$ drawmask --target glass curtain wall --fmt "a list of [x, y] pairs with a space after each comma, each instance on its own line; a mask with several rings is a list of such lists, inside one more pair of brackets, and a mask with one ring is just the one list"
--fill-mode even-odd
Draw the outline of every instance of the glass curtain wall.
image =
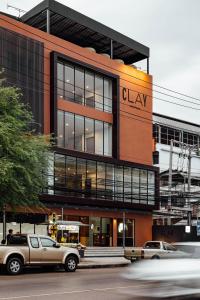
[[108, 156], [112, 156], [112, 124], [107, 123], [102, 121], [96, 120], [71, 113], [62, 111], [59, 110], [57, 120], [57, 141], [58, 147], [84, 152], [101, 155]]
[[87, 198], [94, 198], [100, 200], [106, 200], [123, 202], [128, 203], [151, 205], [155, 205], [155, 175], [154, 171], [134, 168], [121, 165], [116, 165], [108, 163], [85, 159], [59, 154], [55, 154], [54, 171], [54, 192], [59, 193], [74, 195]]
[[75, 102], [79, 104], [95, 108], [96, 109], [110, 113], [112, 113], [113, 86], [112, 80], [106, 76], [98, 74], [93, 71], [83, 67], [74, 65], [70, 63], [58, 62], [57, 65], [57, 93], [59, 98], [66, 100]]

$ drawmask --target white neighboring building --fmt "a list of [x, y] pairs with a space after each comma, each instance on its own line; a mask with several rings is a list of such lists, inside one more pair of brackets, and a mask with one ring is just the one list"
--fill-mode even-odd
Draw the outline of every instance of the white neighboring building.
[[[191, 200], [193, 202], [200, 200], [200, 158], [198, 149], [200, 144], [200, 125], [195, 124], [155, 113], [153, 115], [153, 135], [155, 143], [155, 150], [154, 154], [157, 154], [158, 161], [154, 161], [156, 166], [160, 167], [160, 179], [161, 199], [162, 205], [166, 205], [167, 201], [169, 160], [170, 158], [170, 145], [171, 139], [181, 142], [188, 145], [195, 146], [196, 150], [192, 151], [191, 166], [191, 193], [193, 194]], [[182, 146], [177, 144], [173, 149], [173, 153], [172, 168], [173, 172], [172, 179], [172, 195], [176, 196], [172, 199], [172, 205], [178, 205], [183, 206], [183, 202], [180, 198], [182, 197], [186, 199], [188, 178], [188, 150]], [[184, 196], [178, 196], [184, 193]], [[179, 198], [178, 202], [175, 198]]]

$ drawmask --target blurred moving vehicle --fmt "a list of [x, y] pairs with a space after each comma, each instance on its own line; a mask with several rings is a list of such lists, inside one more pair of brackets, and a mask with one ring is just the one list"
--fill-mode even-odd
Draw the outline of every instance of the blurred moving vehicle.
[[126, 273], [123, 274], [123, 277], [132, 281], [133, 283], [133, 289], [126, 289], [126, 294], [130, 294], [132, 299], [196, 299], [200, 299], [200, 260], [194, 259], [169, 259], [167, 260], [151, 260], [141, 261], [136, 263], [128, 268]]
[[195, 258], [200, 258], [200, 242], [178, 242], [171, 244], [179, 251], [181, 251], [190, 255], [190, 257]]
[[124, 253], [124, 257], [132, 262], [142, 259], [151, 259], [170, 258], [187, 257], [190, 255], [181, 250], [178, 250], [177, 248], [170, 244], [162, 241], [147, 241], [144, 245], [143, 247], [125, 248]]
[[66, 271], [70, 272], [74, 272], [76, 269], [80, 259], [80, 257], [77, 249], [62, 246], [49, 237], [47, 236], [31, 234], [17, 234], [12, 236], [9, 240], [9, 245], [0, 245], [0, 266], [5, 267], [8, 273], [12, 275], [16, 275], [22, 272], [23, 268], [26, 266], [32, 266], [36, 265], [41, 266], [62, 266]]

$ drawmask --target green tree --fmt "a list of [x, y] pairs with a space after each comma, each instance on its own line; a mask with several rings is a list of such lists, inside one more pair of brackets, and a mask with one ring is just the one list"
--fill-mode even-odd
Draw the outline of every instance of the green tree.
[[13, 207], [18, 205], [26, 206], [39, 205], [39, 195], [46, 183], [46, 180], [44, 174], [48, 167], [48, 153], [50, 146], [48, 137], [36, 133], [32, 130], [30, 125], [34, 123], [33, 117], [25, 105], [21, 101], [21, 95], [18, 89], [11, 87], [6, 87], [0, 86], [0, 208], [5, 204], [8, 204]]

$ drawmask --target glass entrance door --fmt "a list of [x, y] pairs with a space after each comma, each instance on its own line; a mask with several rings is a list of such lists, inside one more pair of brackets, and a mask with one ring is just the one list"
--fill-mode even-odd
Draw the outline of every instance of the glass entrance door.
[[106, 247], [112, 246], [112, 220], [111, 218], [91, 217], [90, 220], [90, 245], [93, 246], [108, 246]]

